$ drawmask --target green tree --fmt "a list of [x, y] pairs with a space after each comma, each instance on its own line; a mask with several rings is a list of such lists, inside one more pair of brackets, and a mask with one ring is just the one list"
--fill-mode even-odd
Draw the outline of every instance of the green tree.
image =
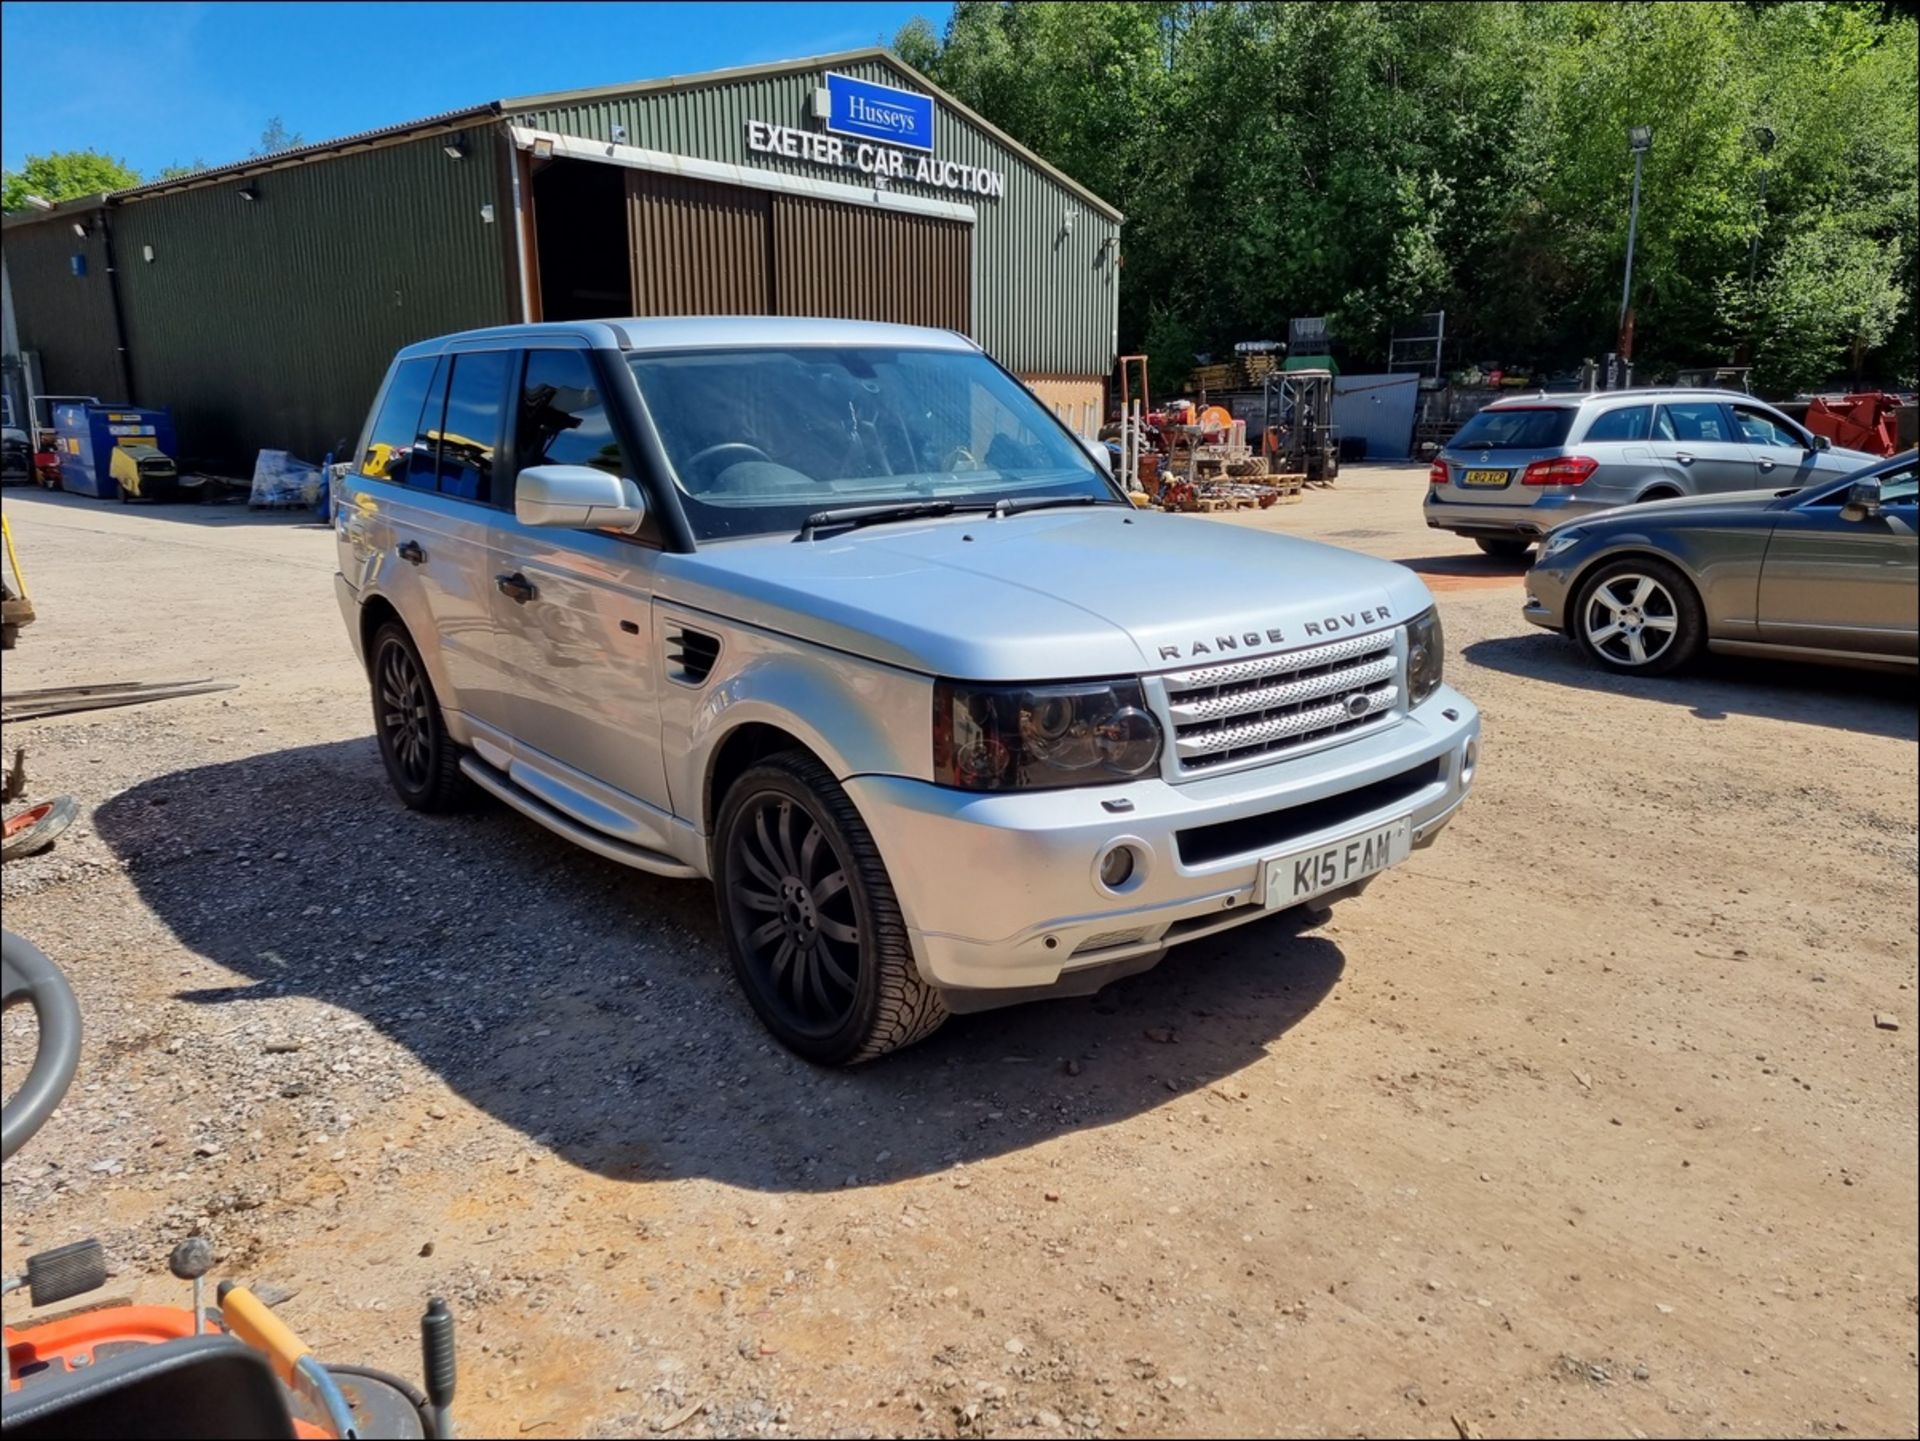
[[[1789, 317], [1780, 288], [1819, 254], [1849, 265], [1841, 292], [1891, 311], [1848, 321], [1846, 342], [1869, 372], [1908, 375], [1914, 368], [1916, 233], [1916, 26], [1909, 8], [1799, 0], [1778, 4], [1578, 3], [1174, 3], [1016, 4], [960, 0], [939, 36], [922, 21], [900, 32], [898, 50], [950, 92], [1125, 211], [1120, 347], [1149, 349], [1159, 390], [1201, 353], [1279, 331], [1292, 316], [1327, 314], [1355, 362], [1379, 362], [1393, 321], [1443, 305], [1470, 358], [1559, 367], [1612, 347], [1616, 335], [1633, 172], [1626, 127], [1652, 125], [1635, 256], [1634, 300], [1640, 373], [1758, 353]], [[1869, 244], [1896, 263], [1891, 300], [1854, 265]], [[1813, 226], [1822, 239], [1781, 260], [1793, 237]], [[1799, 372], [1770, 359], [1766, 373]]]
[[207, 168], [207, 162], [197, 155], [189, 164], [170, 164], [158, 171], [155, 177], [160, 181], [194, 173]]
[[258, 145], [251, 155], [264, 156], [299, 147], [305, 144], [303, 135], [288, 130], [279, 115], [273, 115], [268, 121], [262, 131]]
[[100, 152], [80, 150], [28, 156], [20, 170], [6, 172], [0, 192], [0, 209], [11, 212], [27, 209], [27, 196], [35, 196], [54, 203], [124, 189], [140, 183], [140, 174], [122, 162]]

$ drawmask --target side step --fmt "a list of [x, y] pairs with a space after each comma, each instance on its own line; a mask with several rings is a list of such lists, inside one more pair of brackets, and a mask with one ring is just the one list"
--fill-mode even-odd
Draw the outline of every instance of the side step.
[[664, 854], [617, 840], [585, 826], [514, 785], [510, 778], [471, 754], [461, 758], [461, 769], [468, 778], [506, 804], [564, 838], [600, 856], [640, 870], [670, 878], [697, 879], [700, 873], [690, 866]]

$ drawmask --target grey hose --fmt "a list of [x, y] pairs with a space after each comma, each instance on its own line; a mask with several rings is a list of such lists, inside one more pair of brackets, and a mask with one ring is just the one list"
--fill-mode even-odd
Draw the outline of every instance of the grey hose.
[[79, 1007], [63, 974], [39, 949], [11, 931], [0, 932], [0, 972], [5, 980], [0, 1010], [25, 1002], [31, 1004], [37, 1016], [38, 1043], [29, 1075], [17, 1094], [0, 1109], [0, 1159], [9, 1158], [46, 1123], [68, 1090], [78, 1066], [82, 1030]]

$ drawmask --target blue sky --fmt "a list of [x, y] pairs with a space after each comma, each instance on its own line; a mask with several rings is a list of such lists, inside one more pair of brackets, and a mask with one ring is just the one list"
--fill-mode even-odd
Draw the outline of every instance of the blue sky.
[[792, 3], [98, 4], [0, 3], [0, 151], [9, 170], [31, 153], [71, 149], [103, 150], [149, 176], [168, 164], [223, 163], [245, 157], [272, 115], [311, 142], [490, 100], [778, 60], [885, 42], [915, 13], [943, 28], [950, 3], [808, 3]]

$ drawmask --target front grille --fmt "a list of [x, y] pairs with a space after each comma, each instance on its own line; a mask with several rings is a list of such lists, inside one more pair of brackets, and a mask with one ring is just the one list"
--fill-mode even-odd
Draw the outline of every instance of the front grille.
[[1399, 693], [1395, 629], [1297, 651], [1213, 665], [1163, 676], [1177, 764], [1185, 774], [1197, 774], [1251, 758], [1289, 752], [1336, 736], [1389, 724]]

